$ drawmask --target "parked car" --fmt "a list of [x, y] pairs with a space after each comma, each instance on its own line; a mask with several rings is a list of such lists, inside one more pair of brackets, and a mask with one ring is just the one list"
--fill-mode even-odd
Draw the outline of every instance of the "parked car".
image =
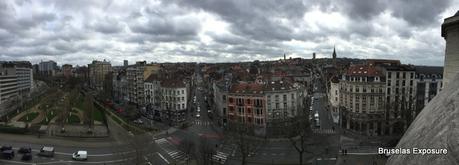
[[199, 112], [198, 114], [197, 112], [196, 117], [199, 118], [200, 116]]
[[22, 154], [27, 153], [31, 153], [32, 149], [29, 147], [21, 147], [20, 149], [19, 147], [18, 153], [24, 153]]
[[12, 150], [13, 149], [12, 146], [2, 146], [0, 149], [1, 153], [2, 152], [6, 150]]
[[77, 160], [87, 160], [88, 157], [87, 152], [88, 151], [78, 151], [72, 154], [72, 159]]
[[3, 150], [2, 153], [2, 157], [6, 159], [13, 159], [14, 157], [14, 150], [10, 149], [6, 149], [8, 150]]
[[52, 157], [54, 156], [54, 147], [51, 147], [45, 146], [41, 148], [39, 153], [38, 154], [39, 156]]
[[143, 124], [143, 120], [139, 119], [137, 119], [133, 121], [134, 123], [139, 124]]
[[25, 161], [29, 161], [32, 160], [32, 153], [24, 153], [21, 159], [21, 160]]

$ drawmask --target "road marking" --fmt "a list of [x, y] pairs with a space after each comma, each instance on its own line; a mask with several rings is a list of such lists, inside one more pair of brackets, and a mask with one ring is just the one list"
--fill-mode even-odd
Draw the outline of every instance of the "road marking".
[[167, 159], [163, 157], [163, 155], [158, 152], [157, 153], [160, 157], [162, 159], [168, 164], [170, 164], [168, 160]]
[[[103, 157], [107, 156], [120, 155], [127, 154], [135, 152], [133, 149], [132, 151], [128, 151], [115, 153], [99, 154], [88, 154], [88, 156], [93, 157]], [[74, 154], [72, 153], [58, 152], [54, 152], [55, 154], [62, 155], [70, 156]], [[34, 149], [31, 150], [35, 152], [40, 152], [40, 150]], [[12, 148], [15, 149], [20, 149], [18, 148]]]
[[92, 162], [88, 161], [82, 162], [84, 161], [56, 161], [52, 162], [36, 163], [31, 163], [18, 161], [10, 160], [0, 160], [0, 162], [4, 162], [18, 164], [34, 165], [37, 164], [43, 165], [48, 164], [55, 164], [70, 163], [87, 164], [97, 164], [114, 163], [124, 162], [135, 159], [133, 158], [128, 158], [126, 159], [122, 159], [107, 161], [96, 161]]

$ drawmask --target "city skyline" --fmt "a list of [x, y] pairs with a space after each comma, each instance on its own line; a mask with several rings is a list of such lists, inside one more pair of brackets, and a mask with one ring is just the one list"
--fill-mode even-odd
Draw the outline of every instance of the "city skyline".
[[61, 64], [85, 65], [94, 60], [108, 59], [114, 65], [122, 65], [124, 59], [129, 60], [131, 64], [136, 61], [167, 62], [232, 62], [262, 60], [276, 60], [282, 58], [284, 53], [289, 57], [311, 58], [314, 51], [319, 58], [330, 57], [335, 45], [338, 57], [357, 58], [397, 59], [404, 63], [419, 65], [428, 65], [443, 66], [445, 41], [440, 35], [440, 25], [443, 19], [454, 14], [459, 6], [457, 0], [451, 0], [416, 2], [400, 2], [394, 3], [382, 1], [364, 3], [328, 1], [315, 2], [305, 1], [263, 1], [263, 3], [238, 1], [139, 1], [133, 2], [115, 1], [74, 1], [70, 2], [52, 1], [16, 1], [0, 2], [0, 6], [3, 10], [0, 14], [0, 45], [2, 49], [0, 56], [1, 60], [22, 60], [37, 63], [41, 61], [54, 60]]

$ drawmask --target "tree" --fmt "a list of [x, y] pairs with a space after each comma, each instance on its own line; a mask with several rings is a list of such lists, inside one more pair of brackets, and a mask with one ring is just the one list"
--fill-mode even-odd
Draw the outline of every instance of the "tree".
[[[296, 117], [291, 119], [291, 124], [293, 129], [283, 129], [287, 132], [284, 133], [288, 136], [288, 138], [292, 145], [298, 153], [299, 155], [299, 165], [303, 164], [303, 155], [306, 151], [307, 153], [306, 147], [307, 145], [311, 145], [313, 143], [307, 143], [308, 135], [310, 135], [311, 134], [309, 121], [308, 114], [309, 111], [304, 110], [304, 108], [298, 112], [298, 116]], [[311, 101], [311, 97], [306, 97], [305, 102], [305, 107], [309, 107]]]
[[200, 137], [199, 142], [199, 146], [198, 150], [200, 163], [198, 164], [207, 165], [212, 163], [212, 157], [216, 152], [215, 148], [210, 143], [208, 140], [202, 137]]
[[193, 153], [195, 153], [196, 147], [194, 142], [188, 139], [186, 139], [180, 143], [179, 148], [181, 150], [187, 155], [186, 164], [188, 165], [191, 158], [192, 157], [197, 156]]
[[247, 159], [251, 154], [260, 144], [264, 142], [264, 140], [260, 138], [254, 136], [254, 127], [253, 125], [249, 123], [245, 124], [240, 122], [229, 122], [228, 125], [227, 130], [225, 130], [225, 140], [229, 140], [229, 143], [236, 144], [238, 150], [241, 155], [241, 164], [244, 165], [247, 163]]
[[85, 106], [84, 114], [85, 118], [84, 121], [88, 126], [89, 131], [87, 132], [91, 132], [94, 126], [93, 112], [94, 110], [94, 104], [92, 95], [88, 94], [85, 97], [85, 102], [84, 100]]

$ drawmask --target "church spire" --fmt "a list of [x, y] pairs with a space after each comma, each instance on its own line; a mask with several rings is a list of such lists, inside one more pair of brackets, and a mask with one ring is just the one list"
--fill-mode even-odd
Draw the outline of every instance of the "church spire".
[[338, 66], [336, 64], [336, 50], [334, 45], [334, 47], [332, 57], [332, 62], [334, 67]]
[[334, 45], [333, 54], [332, 55], [333, 59], [336, 59], [336, 50]]

